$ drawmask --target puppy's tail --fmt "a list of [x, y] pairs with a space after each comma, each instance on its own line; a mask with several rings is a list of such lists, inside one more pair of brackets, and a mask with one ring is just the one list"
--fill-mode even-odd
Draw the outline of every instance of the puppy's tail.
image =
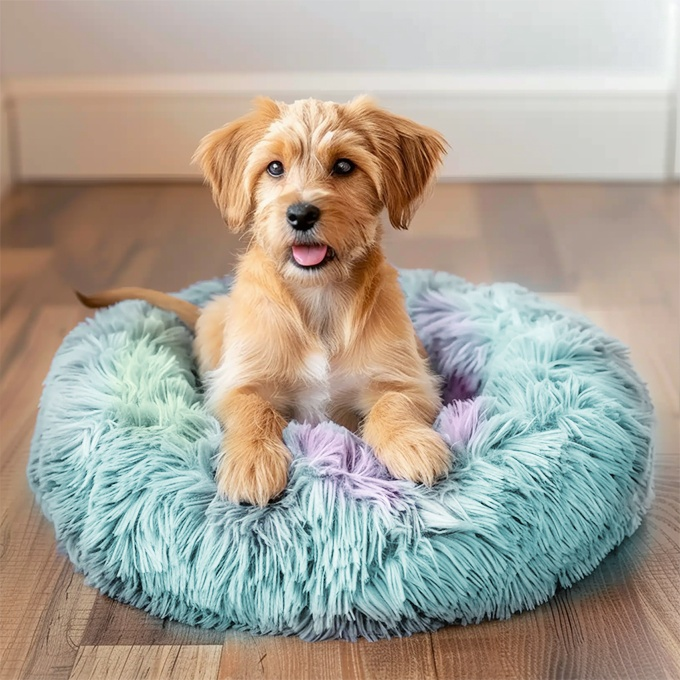
[[78, 291], [74, 291], [81, 303], [90, 308], [97, 308], [106, 307], [121, 301], [133, 299], [142, 300], [162, 309], [175, 313], [190, 329], [194, 330], [200, 314], [200, 307], [171, 295], [150, 289], [134, 287], [125, 287], [100, 292], [90, 296], [84, 295]]

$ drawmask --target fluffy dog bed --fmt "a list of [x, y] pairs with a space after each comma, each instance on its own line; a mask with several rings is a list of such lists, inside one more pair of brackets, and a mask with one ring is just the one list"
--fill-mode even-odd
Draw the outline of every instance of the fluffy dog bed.
[[[235, 505], [216, 496], [214, 465], [221, 432], [217, 421], [206, 411], [191, 355], [191, 334], [174, 316], [139, 302], [124, 302], [79, 325], [62, 343], [46, 380], [28, 470], [29, 481], [64, 550], [89, 583], [110, 596], [157, 615], [204, 627], [299, 635], [308, 640], [366, 637], [371, 639], [435, 629], [447, 623], [471, 623], [532, 608], [587, 574], [639, 524], [650, 500], [652, 406], [644, 385], [631, 367], [625, 348], [586, 320], [509, 283], [476, 287], [448, 274], [404, 270], [402, 283], [414, 323], [442, 380], [446, 404], [434, 426], [450, 445], [453, 462], [451, 475], [431, 489], [390, 478], [360, 439], [337, 425], [290, 423], [283, 437], [293, 454], [288, 488], [281, 499], [264, 508]], [[184, 294], [198, 304], [229, 289], [229, 280], [198, 283]]]

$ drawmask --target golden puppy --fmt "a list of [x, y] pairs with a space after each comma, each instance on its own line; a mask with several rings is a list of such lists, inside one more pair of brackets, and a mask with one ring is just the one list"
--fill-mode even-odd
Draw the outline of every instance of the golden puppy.
[[96, 308], [134, 297], [175, 312], [196, 331], [195, 348], [210, 407], [224, 426], [224, 440], [217, 473], [218, 490], [232, 500], [264, 505], [285, 489], [291, 456], [281, 438], [287, 419], [312, 422], [329, 419], [358, 431], [393, 476], [430, 484], [447, 471], [450, 453], [431, 426], [441, 406], [437, 379], [429, 369], [408, 315], [394, 268], [387, 263], [381, 247], [381, 211], [386, 208], [393, 227], [405, 229], [433, 179], [445, 152], [445, 142], [438, 132], [383, 110], [363, 96], [345, 105], [308, 99], [289, 105], [267, 99], [257, 99], [255, 111], [204, 137], [195, 155], [227, 225], [236, 232], [250, 230], [250, 246], [240, 260], [230, 294], [214, 299], [202, 309], [154, 290], [120, 289], [80, 299]]

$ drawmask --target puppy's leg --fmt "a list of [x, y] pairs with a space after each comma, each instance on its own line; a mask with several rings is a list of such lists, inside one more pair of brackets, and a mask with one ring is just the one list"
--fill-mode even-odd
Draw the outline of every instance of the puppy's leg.
[[[291, 455], [281, 439], [286, 422], [279, 412], [256, 390], [243, 387], [228, 390], [213, 401], [215, 415], [220, 421], [224, 431], [221, 455], [217, 471], [217, 484], [219, 493], [233, 501], [264, 505], [285, 488]], [[202, 374], [217, 369], [223, 358], [225, 343], [225, 322], [232, 317], [231, 302], [228, 296], [222, 296], [209, 303], [204, 309], [197, 324], [194, 347]]]
[[286, 425], [285, 419], [270, 403], [254, 390], [243, 388], [232, 390], [223, 397], [218, 408], [218, 416], [224, 426], [223, 447], [217, 471], [217, 484], [219, 492], [234, 502], [244, 502], [264, 506], [285, 489], [291, 456], [282, 439], [282, 432]]
[[373, 447], [376, 456], [395, 477], [431, 485], [448, 471], [451, 456], [450, 451], [441, 438], [431, 427], [440, 405], [438, 396], [425, 387], [420, 389], [416, 386], [410, 389], [389, 389], [377, 390], [375, 385], [370, 393], [372, 404], [363, 423], [363, 439]]

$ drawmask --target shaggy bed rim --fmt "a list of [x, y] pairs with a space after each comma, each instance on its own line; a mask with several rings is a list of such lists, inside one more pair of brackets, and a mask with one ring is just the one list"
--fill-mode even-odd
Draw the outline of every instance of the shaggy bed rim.
[[[613, 548], [635, 531], [650, 504], [653, 412], [646, 387], [632, 368], [626, 348], [583, 317], [544, 300], [514, 284], [474, 286], [446, 273], [404, 270], [400, 274], [409, 312], [443, 384], [445, 405], [434, 426], [452, 450], [450, 475], [432, 488], [392, 479], [359, 438], [333, 423], [288, 425], [283, 437], [293, 456], [288, 487], [281, 499], [264, 508], [235, 505], [217, 496], [213, 474], [221, 436], [219, 424], [206, 410], [191, 354], [191, 334], [174, 316], [139, 302], [120, 303], [81, 324], [64, 339], [45, 382], [28, 468], [29, 482], [63, 549], [89, 583], [111, 597], [158, 615], [201, 627], [299, 635], [308, 640], [363, 637], [375, 639], [508, 616], [536, 606], [591, 572]], [[182, 294], [199, 305], [229, 289], [230, 279], [197, 283]]]

